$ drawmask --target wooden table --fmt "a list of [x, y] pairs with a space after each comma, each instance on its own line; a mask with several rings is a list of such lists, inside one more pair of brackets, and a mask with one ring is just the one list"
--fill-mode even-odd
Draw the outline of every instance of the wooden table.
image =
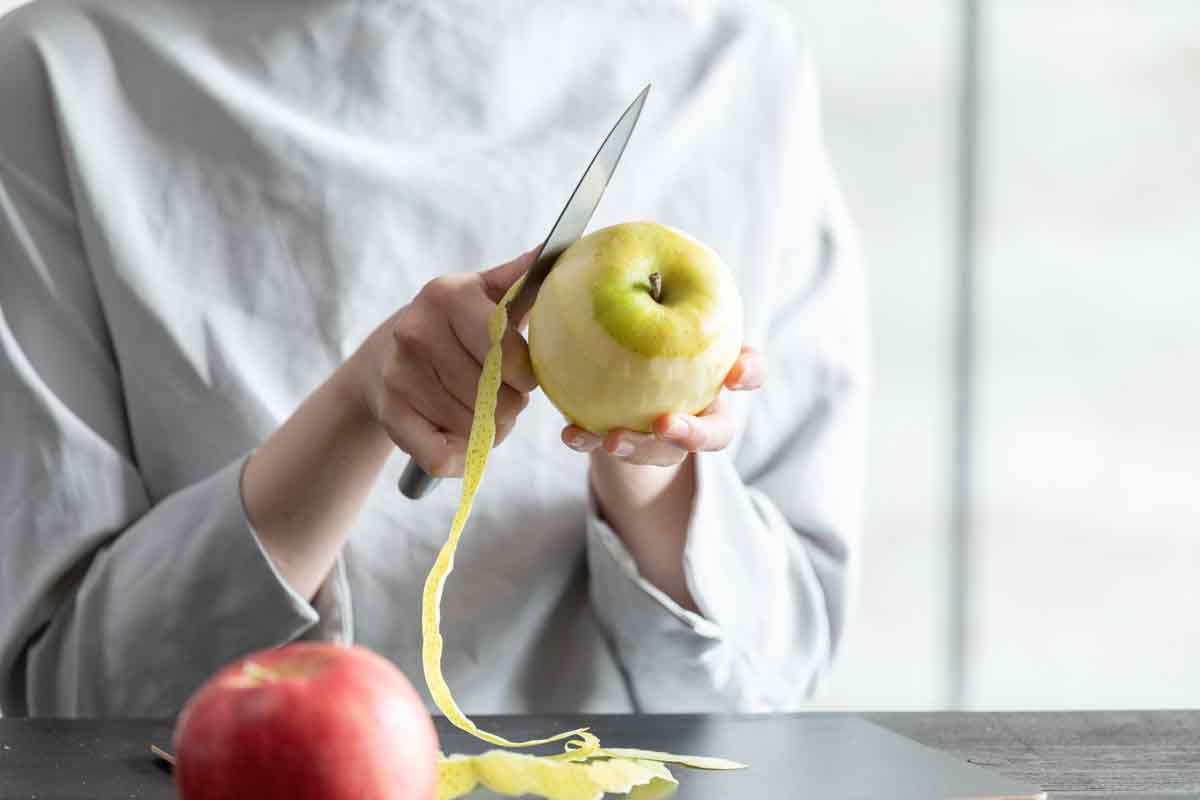
[[1200, 797], [1200, 710], [1003, 713], [880, 713], [859, 715], [934, 748], [1045, 789], [1051, 798], [1163, 798]]
[[[1065, 713], [878, 713], [857, 715], [928, 746], [1048, 791], [1051, 798], [1165, 798], [1200, 797], [1200, 711]], [[148, 743], [169, 745], [171, 724], [163, 721], [0, 719], [0, 798], [37, 796], [41, 798], [167, 798], [175, 796], [169, 776], [146, 755]], [[681, 717], [607, 717], [599, 726], [643, 730], [679, 724]], [[514, 726], [534, 730], [558, 729], [571, 720], [522, 718]]]

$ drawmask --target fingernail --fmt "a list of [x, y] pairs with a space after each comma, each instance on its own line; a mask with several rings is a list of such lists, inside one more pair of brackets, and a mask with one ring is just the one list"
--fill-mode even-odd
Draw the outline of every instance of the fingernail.
[[601, 441], [598, 437], [586, 432], [577, 432], [569, 436], [566, 440], [566, 444], [574, 450], [585, 453], [590, 452], [601, 445]]
[[748, 366], [741, 371], [731, 388], [743, 388], [758, 384], [759, 376], [755, 367]]
[[635, 445], [627, 439], [619, 439], [613, 451], [613, 454], [619, 457], [625, 457], [633, 453], [635, 449]]
[[687, 435], [688, 429], [687, 423], [681, 418], [677, 416], [671, 416], [663, 435], [669, 438], [681, 438]]

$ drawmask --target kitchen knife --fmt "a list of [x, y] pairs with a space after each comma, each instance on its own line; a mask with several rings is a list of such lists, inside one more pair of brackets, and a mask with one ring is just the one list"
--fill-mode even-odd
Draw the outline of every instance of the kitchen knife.
[[[631, 103], [609, 133], [585, 171], [545, 240], [534, 263], [529, 269], [523, 288], [512, 300], [508, 308], [510, 320], [521, 320], [533, 305], [540, 287], [559, 256], [572, 244], [582, 236], [617, 166], [636, 125], [650, 89], [649, 83]], [[439, 480], [429, 474], [414, 460], [410, 460], [399, 481], [399, 490], [407, 497], [414, 499], [420, 498], [436, 485]]]

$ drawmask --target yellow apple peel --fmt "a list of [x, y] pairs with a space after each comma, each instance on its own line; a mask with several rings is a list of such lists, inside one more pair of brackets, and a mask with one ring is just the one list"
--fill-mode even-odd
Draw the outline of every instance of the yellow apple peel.
[[529, 747], [561, 740], [581, 733], [583, 729], [563, 732], [546, 738], [523, 741], [512, 741], [480, 729], [458, 706], [440, 667], [444, 644], [440, 631], [440, 603], [446, 581], [454, 565], [454, 556], [472, 509], [474, 497], [480, 484], [495, 437], [495, 411], [501, 378], [502, 354], [501, 341], [508, 325], [508, 305], [524, 284], [524, 276], [510, 286], [489, 319], [490, 348], [485, 360], [478, 385], [473, 419], [468, 441], [460, 501], [454, 516], [449, 534], [427, 576], [422, 597], [423, 668], [427, 685], [437, 708], [457, 727], [489, 743], [504, 747]]
[[606, 792], [626, 794], [638, 790], [636, 795], [645, 798], [663, 796], [678, 782], [665, 764], [678, 764], [704, 770], [728, 770], [744, 768], [743, 764], [725, 759], [679, 755], [655, 751], [620, 748], [604, 749], [595, 735], [583, 731], [580, 737], [567, 742], [563, 753], [549, 756], [535, 756], [501, 750], [491, 750], [476, 756], [458, 755], [444, 756], [439, 760], [438, 800], [453, 800], [467, 795], [481, 785], [496, 793], [512, 796], [536, 796], [553, 800], [599, 800]]
[[657, 783], [673, 785], [678, 782], [663, 765], [657, 762], [620, 759], [588, 762], [562, 762], [510, 751], [494, 750], [475, 756], [452, 755], [439, 763], [438, 800], [454, 800], [468, 795], [481, 785], [495, 793], [510, 796], [535, 796], [553, 800], [599, 800], [607, 793], [625, 794], [639, 787]]
[[508, 326], [508, 305], [524, 285], [524, 276], [510, 287], [489, 318], [489, 347], [477, 388], [474, 416], [469, 434], [460, 499], [449, 532], [425, 581], [422, 597], [423, 670], [433, 702], [452, 724], [475, 737], [499, 747], [524, 748], [566, 740], [563, 753], [549, 756], [535, 756], [494, 749], [475, 756], [455, 755], [439, 757], [438, 800], [453, 800], [471, 793], [479, 785], [509, 796], [536, 795], [551, 800], [599, 800], [606, 792], [629, 793], [648, 799], [667, 795], [677, 782], [665, 764], [670, 763], [710, 770], [742, 769], [745, 765], [722, 759], [676, 755], [654, 751], [620, 748], [603, 749], [598, 738], [585, 727], [538, 739], [513, 741], [481, 729], [459, 708], [441, 669], [444, 642], [440, 630], [440, 604], [446, 582], [454, 566], [454, 558], [495, 440], [495, 409], [502, 376], [502, 340]]

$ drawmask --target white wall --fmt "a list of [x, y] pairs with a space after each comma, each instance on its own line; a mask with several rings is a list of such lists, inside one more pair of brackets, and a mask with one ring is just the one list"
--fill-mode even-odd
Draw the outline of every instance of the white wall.
[[[1200, 4], [1190, 1], [984, 0], [980, 272], [979, 427], [975, 442], [978, 482], [966, 702], [970, 708], [1192, 706], [1200, 702], [1200, 478], [1200, 368], [1200, 112]], [[873, 285], [878, 364], [867, 568], [861, 615], [849, 656], [825, 705], [916, 707], [945, 703], [946, 458], [950, 383], [954, 127], [959, 3], [927, 0], [882, 4], [860, 0], [791, 0], [819, 57], [826, 94], [827, 134], [866, 237]]]
[[825, 705], [885, 708], [936, 707], [944, 702], [946, 646], [946, 507], [949, 445], [950, 287], [953, 271], [955, 37], [957, 21], [951, 1], [919, 0], [888, 4], [827, 0], [794, 5], [804, 22], [804, 32], [815, 51], [823, 87], [826, 138], [864, 238], [870, 270], [875, 359], [867, 555], [858, 623]]
[[981, 538], [981, 603], [972, 697], [983, 704], [1195, 706], [1200, 700], [1200, 474], [1195, 457], [1200, 453], [1200, 315], [1200, 54], [1200, 4], [1193, 2], [1014, 2], [993, 3], [994, 56], [988, 68], [987, 225], [982, 271], [985, 275]]

